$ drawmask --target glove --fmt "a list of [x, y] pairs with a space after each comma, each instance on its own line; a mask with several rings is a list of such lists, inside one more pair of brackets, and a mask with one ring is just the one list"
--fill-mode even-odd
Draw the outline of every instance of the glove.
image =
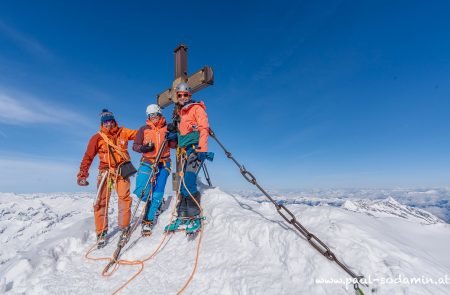
[[150, 152], [154, 150], [154, 144], [151, 142], [150, 142], [146, 144], [141, 146], [140, 149], [141, 152], [144, 153]]
[[86, 179], [85, 177], [78, 177], [77, 180], [77, 184], [80, 186], [88, 186], [89, 184], [89, 183]]
[[169, 130], [166, 134], [166, 136], [167, 140], [172, 141], [177, 140], [178, 136], [179, 135], [175, 132], [170, 132]]
[[197, 159], [200, 161], [204, 161], [206, 160], [213, 161], [214, 157], [214, 153], [210, 152], [197, 152]]
[[177, 128], [175, 124], [171, 123], [170, 122], [167, 126], [167, 130], [170, 132], [177, 132]]

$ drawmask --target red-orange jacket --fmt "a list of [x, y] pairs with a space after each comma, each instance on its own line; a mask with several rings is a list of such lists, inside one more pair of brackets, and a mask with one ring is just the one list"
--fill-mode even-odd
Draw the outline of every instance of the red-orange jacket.
[[179, 112], [180, 118], [179, 129], [180, 135], [184, 136], [189, 133], [195, 131], [199, 131], [199, 137], [198, 152], [207, 152], [208, 148], [209, 125], [208, 121], [208, 117], [206, 111], [206, 107], [203, 102], [194, 102], [183, 107]]
[[[155, 124], [152, 123], [151, 120], [147, 120], [145, 125], [140, 128], [137, 133], [133, 145], [133, 150], [139, 153], [142, 146], [150, 142], [154, 143], [154, 148], [151, 152], [143, 153], [142, 160], [148, 163], [153, 163], [162, 144], [167, 131], [167, 126], [165, 118], [161, 117], [159, 121]], [[170, 141], [166, 146], [161, 155], [161, 160], [166, 160], [170, 158], [170, 148], [176, 147], [176, 142]]]
[[99, 169], [117, 168], [112, 156], [110, 154], [107, 144], [100, 134], [101, 133], [108, 138], [110, 142], [120, 148], [119, 152], [112, 148], [115, 157], [118, 164], [130, 158], [128, 151], [128, 141], [135, 138], [137, 131], [123, 127], [116, 126], [109, 130], [100, 126], [100, 133], [98, 133], [92, 136], [89, 142], [85, 153], [80, 165], [80, 170], [77, 176], [87, 178], [89, 175], [89, 169], [94, 158], [98, 154], [100, 160]]

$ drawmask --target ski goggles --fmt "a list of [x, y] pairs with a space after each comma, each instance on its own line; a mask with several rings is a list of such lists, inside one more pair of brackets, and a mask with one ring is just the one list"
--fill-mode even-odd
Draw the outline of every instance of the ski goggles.
[[177, 93], [177, 98], [184, 98], [182, 97], [187, 98], [191, 96], [192, 95], [188, 92], [183, 92], [185, 93]]

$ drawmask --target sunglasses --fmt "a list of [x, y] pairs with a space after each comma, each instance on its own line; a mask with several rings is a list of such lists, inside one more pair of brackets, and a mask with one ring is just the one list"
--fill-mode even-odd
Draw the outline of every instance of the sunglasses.
[[186, 97], [184, 98], [190, 97], [190, 93], [178, 93], [177, 96], [177, 98], [179, 98]]
[[150, 113], [149, 115], [148, 113], [148, 118], [155, 118], [161, 116], [161, 114], [159, 113]]

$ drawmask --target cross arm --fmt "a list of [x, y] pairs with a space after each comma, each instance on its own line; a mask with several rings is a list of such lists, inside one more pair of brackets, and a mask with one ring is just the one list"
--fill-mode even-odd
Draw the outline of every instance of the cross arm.
[[[213, 69], [210, 67], [206, 66], [189, 77], [187, 82], [191, 88], [193, 94], [211, 85], [213, 85], [214, 81], [214, 76]], [[177, 101], [175, 92], [175, 88], [179, 82], [180, 83], [182, 79], [178, 78], [179, 79], [174, 80], [172, 87], [161, 93], [157, 95], [157, 103], [162, 109], [168, 106], [172, 103], [176, 103]]]

